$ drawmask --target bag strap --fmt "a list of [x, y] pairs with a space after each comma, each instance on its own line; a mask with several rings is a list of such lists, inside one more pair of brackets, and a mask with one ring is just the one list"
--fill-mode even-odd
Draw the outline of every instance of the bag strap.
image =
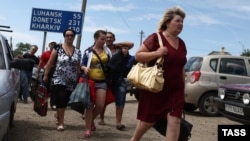
[[97, 57], [100, 63], [105, 76], [106, 80], [107, 80], [106, 72], [104, 71], [106, 71], [104, 65], [96, 51], [93, 49], [92, 50], [92, 51]]
[[160, 32], [157, 32], [158, 40], [160, 47], [163, 47], [163, 44], [162, 39], [159, 33]]
[[[158, 31], [157, 34], [159, 45], [161, 47], [163, 47], [163, 44], [162, 39]], [[159, 57], [156, 62], [158, 64], [163, 64], [164, 59], [163, 56], [161, 57]]]

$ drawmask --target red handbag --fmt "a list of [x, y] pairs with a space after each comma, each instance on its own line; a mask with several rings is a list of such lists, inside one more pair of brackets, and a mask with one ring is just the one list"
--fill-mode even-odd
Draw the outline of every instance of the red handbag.
[[111, 86], [108, 86], [106, 94], [106, 99], [105, 104], [107, 105], [115, 101], [115, 98], [113, 93], [112, 90]]
[[42, 116], [46, 116], [47, 114], [48, 102], [49, 94], [47, 89], [43, 83], [41, 83], [38, 87], [35, 94], [34, 101], [33, 109], [38, 115]]

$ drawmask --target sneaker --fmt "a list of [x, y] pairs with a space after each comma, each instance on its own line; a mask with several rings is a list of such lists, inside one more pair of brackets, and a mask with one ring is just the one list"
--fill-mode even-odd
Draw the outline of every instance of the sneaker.
[[24, 104], [28, 104], [28, 101], [26, 100], [23, 101]]
[[120, 124], [116, 126], [117, 130], [120, 130], [121, 131], [125, 129], [125, 125], [121, 124]]

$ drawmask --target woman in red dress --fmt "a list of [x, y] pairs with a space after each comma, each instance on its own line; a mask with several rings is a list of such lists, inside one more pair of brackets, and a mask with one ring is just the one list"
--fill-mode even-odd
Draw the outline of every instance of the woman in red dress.
[[174, 7], [167, 10], [164, 14], [161, 20], [158, 28], [164, 47], [159, 47], [158, 39], [156, 33], [152, 33], [152, 34], [148, 36], [136, 53], [135, 57], [138, 62], [149, 62], [149, 64], [153, 65], [158, 57], [164, 56], [164, 76], [165, 80], [164, 87], [162, 91], [158, 93], [152, 93], [148, 91], [141, 90], [140, 94], [137, 117], [139, 121], [138, 123], [131, 141], [139, 141], [145, 132], [153, 126], [156, 121], [164, 118], [168, 120], [166, 138], [167, 141], [177, 141], [180, 133], [180, 121], [184, 104], [184, 66], [186, 62], [186, 55], [187, 53], [185, 44], [183, 40], [177, 36], [181, 33], [183, 26], [183, 21], [185, 17], [184, 11], [179, 7]]

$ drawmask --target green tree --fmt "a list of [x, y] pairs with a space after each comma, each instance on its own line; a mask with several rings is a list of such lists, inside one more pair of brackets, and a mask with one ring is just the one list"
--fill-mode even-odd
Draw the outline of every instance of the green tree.
[[23, 43], [21, 42], [16, 45], [17, 48], [13, 50], [13, 55], [16, 56], [21, 53], [23, 54], [29, 51], [31, 46], [31, 44], [27, 43]]
[[241, 56], [245, 56], [250, 57], [250, 50], [248, 49], [244, 49], [244, 50], [241, 54]]

